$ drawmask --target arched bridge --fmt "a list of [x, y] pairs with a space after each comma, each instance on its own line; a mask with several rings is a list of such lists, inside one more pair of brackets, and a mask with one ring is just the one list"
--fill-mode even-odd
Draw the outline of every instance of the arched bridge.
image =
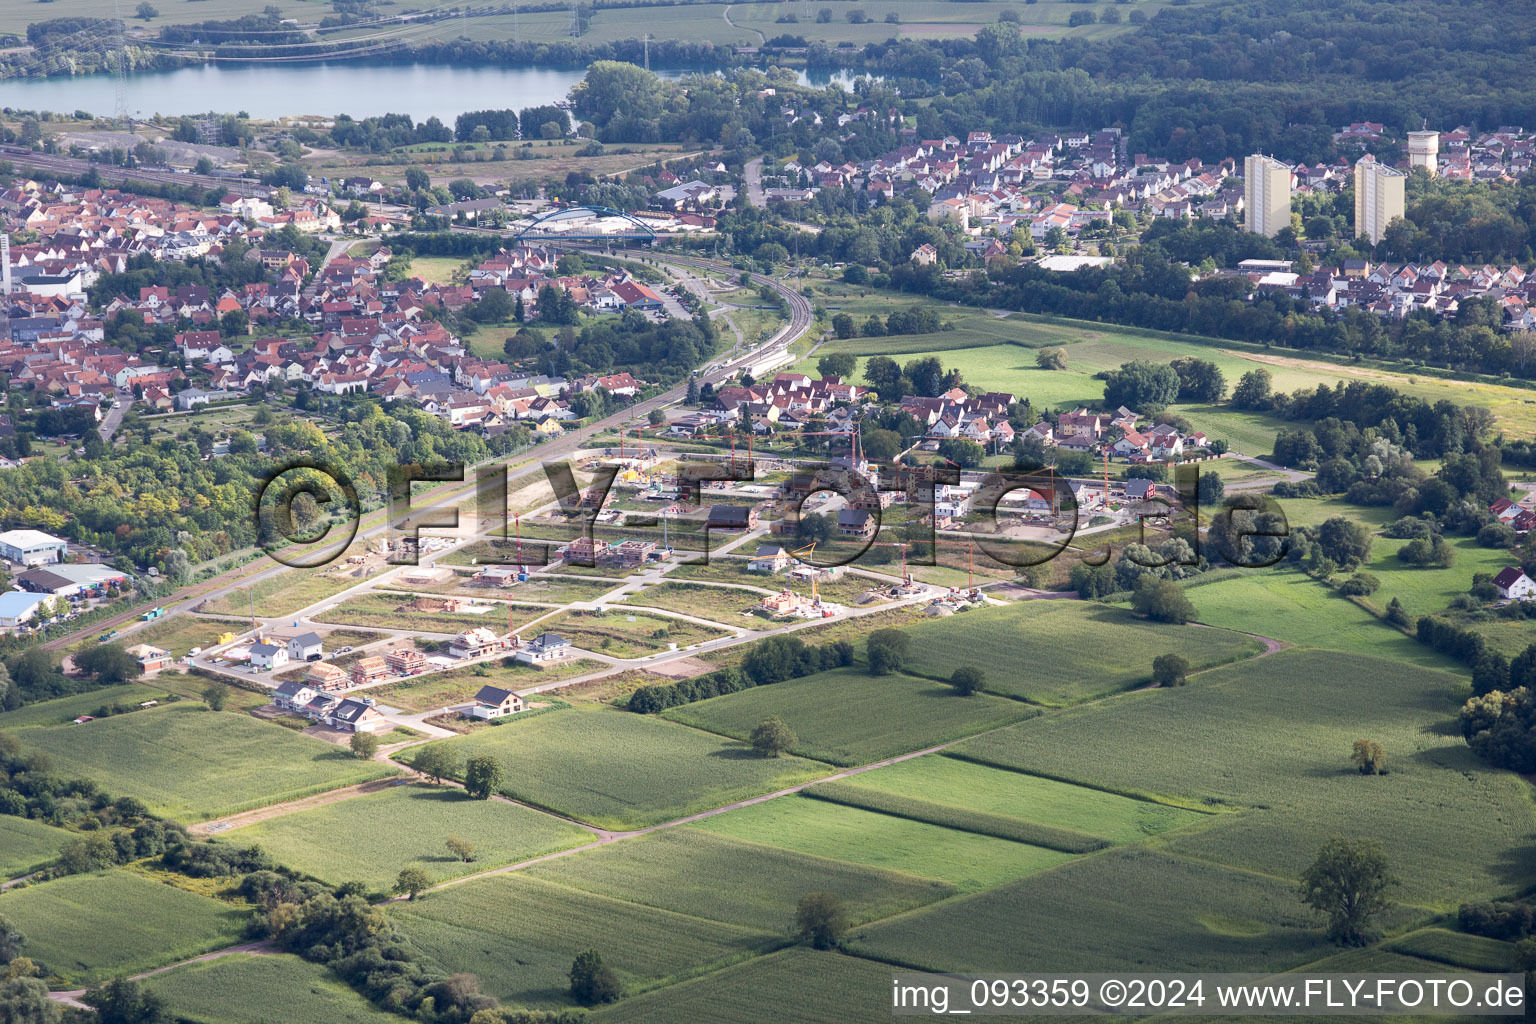
[[581, 206], [561, 209], [539, 216], [515, 235], [517, 241], [635, 241], [650, 242], [656, 238], [656, 232], [645, 222], [628, 213], [605, 207]]

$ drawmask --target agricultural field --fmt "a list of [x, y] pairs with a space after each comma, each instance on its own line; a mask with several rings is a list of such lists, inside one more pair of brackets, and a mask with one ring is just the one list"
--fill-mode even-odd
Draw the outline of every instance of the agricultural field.
[[[907, 629], [912, 648], [906, 670], [944, 680], [959, 666], [973, 665], [984, 669], [988, 691], [1047, 705], [1065, 705], [1149, 684], [1153, 659], [1160, 654], [1177, 651], [1197, 670], [1249, 657], [1263, 649], [1255, 639], [1225, 630], [1172, 626], [1139, 619], [1125, 609], [1095, 604], [1061, 601], [1032, 601], [1001, 608], [974, 609], [950, 618], [928, 621]], [[1205, 608], [1201, 590], [1190, 594], [1198, 610]]]
[[[1249, 629], [1296, 646], [1340, 650], [1427, 667], [1453, 669], [1456, 663], [1420, 644], [1341, 595], [1298, 570], [1278, 566], [1192, 588], [1187, 592], [1202, 621], [1212, 626]], [[1382, 605], [1389, 599], [1378, 592]]]
[[553, 711], [444, 742], [463, 759], [487, 753], [498, 758], [505, 768], [503, 794], [601, 827], [619, 829], [641, 827], [802, 782], [826, 773], [826, 766], [794, 757], [764, 758], [745, 745], [649, 716], [599, 707]]
[[1455, 552], [1455, 563], [1449, 568], [1422, 567], [1403, 562], [1396, 554], [1408, 541], [1378, 536], [1373, 543], [1371, 561], [1362, 568], [1379, 577], [1382, 586], [1369, 600], [1382, 609], [1395, 597], [1412, 617], [1442, 611], [1453, 598], [1470, 590], [1474, 573], [1484, 573], [1492, 577], [1513, 561], [1508, 550], [1480, 547], [1472, 537], [1446, 537]]
[[[852, 923], [878, 919], [953, 895], [955, 888], [940, 881], [790, 850], [777, 843], [770, 845], [741, 840], [693, 826], [669, 828], [528, 868], [527, 875], [597, 894], [637, 902], [690, 917], [740, 925], [770, 933], [783, 932], [798, 900], [807, 891], [828, 891], [839, 896]], [[752, 885], [737, 884], [750, 877]]]
[[62, 778], [88, 778], [115, 796], [136, 796], [157, 813], [186, 822], [199, 821], [392, 774], [395, 770], [382, 763], [358, 761], [346, 750], [237, 713], [210, 711], [201, 705], [185, 702], [99, 720], [82, 725], [29, 728], [12, 733], [25, 749], [49, 754]]
[[61, 987], [85, 987], [113, 977], [186, 959], [237, 942], [248, 914], [243, 904], [224, 903], [157, 882], [125, 868], [93, 874], [75, 875], [0, 894], [0, 912], [27, 937], [26, 955], [49, 966]]
[[556, 632], [578, 648], [619, 658], [633, 658], [667, 650], [673, 645], [680, 648], [731, 635], [724, 629], [711, 628], [697, 623], [636, 610], [614, 609], [603, 612], [567, 611], [540, 623], [541, 630]]
[[953, 808], [1086, 833], [1118, 843], [1137, 842], [1207, 818], [1199, 812], [1141, 800], [1017, 772], [1005, 771], [953, 758], [940, 756], [916, 758], [850, 777], [840, 783], [846, 788], [933, 802]]
[[1388, 949], [1395, 952], [1470, 970], [1494, 972], [1505, 972], [1515, 968], [1516, 957], [1511, 943], [1469, 934], [1455, 932], [1440, 928], [1429, 928], [1409, 934], [1389, 944]]
[[341, 982], [326, 968], [289, 955], [234, 954], [213, 961], [191, 964], [152, 978], [145, 983], [148, 990], [162, 998], [177, 1018], [194, 1024], [399, 1024], [399, 1016], [374, 1008], [364, 997]]
[[792, 795], [704, 819], [695, 828], [739, 839], [948, 883], [961, 892], [976, 892], [1071, 861], [1072, 855], [1039, 847], [800, 796]]
[[[480, 871], [580, 845], [594, 838], [591, 832], [537, 811], [500, 801], [483, 801], [470, 798], [461, 789], [418, 784], [397, 787], [265, 821], [227, 835], [242, 843], [257, 843], [284, 865], [334, 884], [356, 879], [378, 890], [387, 889], [402, 868], [419, 866], [437, 881]], [[450, 834], [469, 841], [476, 846], [475, 860], [467, 863], [449, 853], [444, 842]]]
[[716, 973], [630, 999], [592, 1015], [595, 1024], [672, 1024], [677, 1021], [709, 1021], [713, 1024], [759, 1024], [764, 1018], [764, 993], [795, 992], [795, 998], [774, 1004], [774, 1020], [780, 1024], [884, 1024], [892, 1017], [887, 992], [892, 972], [887, 965], [837, 953], [820, 953], [798, 946], [737, 965]]
[[1132, 846], [1090, 856], [989, 891], [946, 902], [868, 926], [853, 937], [853, 951], [927, 969], [983, 972], [1016, 970], [1019, 963], [1040, 971], [1275, 971], [1311, 962], [1335, 948], [1324, 940], [1319, 920], [1299, 903], [1292, 882]]
[[631, 985], [686, 975], [783, 944], [779, 935], [668, 912], [519, 875], [490, 877], [450, 887], [413, 901], [391, 905], [391, 917], [417, 948], [447, 969], [477, 973], [485, 990], [510, 1004], [549, 1009], [570, 1005], [568, 971], [576, 953], [594, 947]]
[[74, 833], [10, 814], [0, 815], [0, 881], [6, 881], [28, 873], [55, 860], [63, 843], [74, 837]]
[[845, 767], [867, 763], [1015, 722], [1038, 713], [1021, 702], [979, 694], [962, 698], [948, 685], [906, 675], [872, 676], [857, 668], [844, 668], [755, 688], [667, 710], [663, 717], [745, 741], [758, 724], [769, 717], [779, 716], [797, 736], [794, 753]]
[[91, 714], [104, 705], [121, 704], [136, 704], [149, 700], [164, 701], [168, 695], [167, 687], [136, 682], [111, 686], [31, 704], [12, 711], [0, 713], [0, 732], [34, 726], [66, 725], [78, 716]]
[[381, 703], [411, 712], [429, 711], [470, 700], [485, 685], [517, 689], [581, 675], [605, 668], [604, 664], [591, 659], [564, 659], [541, 667], [522, 664], [484, 663], [471, 667], [431, 673], [372, 688], [368, 693]]
[[[1395, 897], [1402, 903], [1446, 910], [1463, 901], [1524, 889], [1534, 878], [1523, 853], [1536, 820], [1525, 784], [1515, 775], [1487, 768], [1475, 758], [1454, 728], [1454, 716], [1466, 684], [1457, 675], [1352, 654], [1294, 649], [1212, 672], [1192, 686], [1152, 692], [1034, 720], [960, 744], [956, 752], [983, 761], [1123, 792], [1163, 795], [1169, 802], [1234, 810], [1204, 827], [1166, 837], [1169, 850], [1280, 878], [1298, 878], [1320, 844], [1348, 821], [1351, 834], [1379, 839], [1403, 885]], [[1360, 776], [1349, 762], [1350, 745], [1359, 737], [1373, 738], [1384, 747], [1390, 775]]]
[[485, 600], [480, 613], [413, 610], [411, 604], [417, 599], [409, 594], [370, 593], [354, 596], [314, 615], [314, 621], [359, 626], [451, 634], [485, 625], [499, 633], [505, 632], [509, 613], [517, 621], [519, 629], [548, 612], [548, 609], [506, 604]]

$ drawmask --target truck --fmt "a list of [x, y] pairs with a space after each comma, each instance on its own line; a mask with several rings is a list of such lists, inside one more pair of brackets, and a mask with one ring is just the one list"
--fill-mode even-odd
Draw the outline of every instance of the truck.
[[117, 630], [111, 630], [101, 634], [98, 638], [98, 642], [107, 642], [117, 635]]
[[141, 621], [150, 621], [158, 618], [164, 615], [165, 611], [163, 607], [156, 607], [141, 615]]

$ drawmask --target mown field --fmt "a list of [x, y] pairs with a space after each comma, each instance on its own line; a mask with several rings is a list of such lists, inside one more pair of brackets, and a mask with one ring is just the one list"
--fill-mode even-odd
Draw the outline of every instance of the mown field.
[[[343, 558], [324, 567], [312, 569], [289, 569], [204, 603], [197, 609], [202, 612], [219, 615], [248, 616], [253, 612], [259, 617], [277, 617], [291, 614], [365, 581], [378, 571], [378, 563], [374, 562], [374, 573], [370, 574], [355, 567], [350, 572]], [[344, 554], [350, 555], [362, 553], [361, 547], [355, 545]]]
[[164, 700], [168, 695], [168, 690], [160, 685], [134, 682], [102, 688], [28, 705], [12, 711], [0, 713], [0, 732], [32, 726], [49, 726], [68, 724], [81, 715], [91, 714], [103, 705], [122, 704], [136, 704], [149, 700]]
[[779, 1024], [885, 1024], [891, 1017], [889, 994], [890, 966], [836, 953], [818, 953], [800, 946], [727, 968], [723, 971], [633, 998], [593, 1014], [595, 1024], [673, 1024], [678, 1021], [709, 1021], [713, 1024], [760, 1024], [765, 1018], [765, 1002], [772, 1006], [772, 1019]]
[[212, 712], [201, 705], [184, 702], [73, 726], [30, 728], [14, 733], [25, 749], [42, 751], [52, 758], [61, 777], [90, 779], [114, 796], [136, 796], [154, 811], [188, 823], [392, 774], [394, 770], [383, 763], [359, 761], [345, 749], [240, 714]]
[[1298, 646], [1340, 650], [1432, 668], [1455, 668], [1455, 663], [1419, 644], [1329, 588], [1293, 568], [1273, 567], [1240, 577], [1218, 581], [1188, 591], [1202, 621], [1214, 626], [1251, 630]]
[[56, 859], [61, 845], [75, 836], [71, 832], [25, 818], [6, 814], [0, 816], [0, 881], [6, 881], [28, 873]]
[[755, 591], [697, 583], [668, 581], [648, 587], [627, 596], [621, 603], [626, 606], [654, 607], [710, 619], [727, 625], [760, 626], [762, 622], [738, 622], [761, 602], [765, 595]]
[[198, 1024], [398, 1024], [400, 1017], [373, 1007], [365, 998], [336, 978], [328, 969], [293, 956], [235, 954], [212, 961], [188, 965], [147, 980], [144, 987], [162, 998], [179, 1019]]
[[785, 940], [777, 935], [674, 913], [589, 893], [521, 875], [491, 877], [454, 886], [415, 901], [391, 905], [391, 917], [418, 949], [450, 970], [477, 973], [484, 989], [510, 1004], [544, 1008], [570, 1006], [568, 971], [577, 952], [594, 947], [629, 983], [650, 982], [685, 974], [769, 949]]
[[[1228, 631], [1164, 625], [1136, 618], [1126, 609], [1067, 601], [1033, 601], [1002, 608], [978, 609], [912, 626], [907, 631], [912, 645], [907, 671], [946, 680], [956, 667], [970, 665], [984, 670], [987, 690], [1047, 705], [1064, 705], [1150, 683], [1152, 659], [1163, 653], [1178, 652], [1197, 669], [1249, 657], [1263, 649], [1257, 640]], [[1204, 609], [1203, 590], [1190, 595], [1198, 609]]]
[[731, 837], [949, 883], [962, 892], [973, 892], [1042, 871], [1074, 859], [1058, 851], [799, 796], [789, 796], [704, 819], [695, 828]]
[[925, 969], [967, 971], [1011, 971], [1025, 963], [1034, 971], [1277, 971], [1309, 962], [1334, 948], [1324, 941], [1320, 924], [1297, 900], [1293, 883], [1202, 861], [1127, 847], [1087, 857], [1001, 887], [906, 914], [862, 929], [853, 939], [853, 950]]
[[[1170, 799], [1242, 809], [1208, 827], [1168, 837], [1169, 849], [1280, 878], [1298, 878], [1324, 840], [1341, 830], [1380, 841], [1402, 885], [1395, 895], [1402, 902], [1448, 910], [1459, 902], [1522, 889], [1536, 879], [1526, 855], [1535, 821], [1528, 791], [1519, 777], [1481, 765], [1454, 729], [1453, 720], [1465, 683], [1456, 675], [1349, 654], [1298, 649], [1215, 671], [1189, 687], [1157, 691], [1026, 722], [963, 744], [957, 752], [989, 762], [1122, 791], [1166, 794]], [[1390, 775], [1361, 777], [1349, 762], [1351, 744], [1363, 736], [1383, 744]]]
[[637, 610], [618, 608], [599, 613], [583, 611], [568, 611], [540, 623], [540, 629], [558, 633], [578, 648], [619, 658], [632, 658], [667, 650], [674, 644], [679, 648], [730, 635], [726, 630]]
[[1038, 712], [1019, 702], [981, 694], [963, 698], [947, 685], [906, 675], [872, 676], [857, 668], [845, 668], [751, 689], [671, 709], [663, 717], [745, 741], [758, 724], [769, 717], [779, 716], [797, 736], [794, 753], [843, 766], [867, 763], [1018, 721]]
[[753, 752], [749, 746], [652, 717], [602, 707], [556, 711], [445, 741], [461, 759], [483, 754], [498, 757], [505, 769], [502, 793], [605, 828], [638, 828], [824, 775], [827, 767], [795, 757], [765, 758]]
[[946, 756], [916, 758], [850, 777], [841, 786], [929, 801], [961, 809], [1078, 831], [1120, 843], [1136, 842], [1206, 818], [1200, 812], [1149, 802], [1017, 772], [1004, 771]]
[[744, 926], [770, 933], [782, 933], [793, 916], [796, 903], [805, 892], [824, 891], [838, 895], [851, 922], [862, 923], [935, 901], [956, 892], [952, 886], [941, 881], [791, 850], [777, 843], [770, 845], [746, 841], [690, 825], [660, 831], [547, 862], [528, 869], [528, 875], [597, 894], [629, 900], [683, 915]]
[[[470, 798], [461, 789], [418, 784], [398, 787], [265, 821], [226, 835], [242, 843], [256, 843], [286, 866], [335, 884], [356, 879], [376, 889], [387, 889], [402, 868], [420, 867], [436, 880], [472, 873], [577, 846], [594, 838], [591, 832], [539, 812], [503, 801], [483, 801]], [[476, 846], [475, 860], [467, 863], [449, 853], [444, 842], [449, 835], [470, 841]]]
[[244, 908], [176, 889], [123, 868], [100, 873], [72, 876], [0, 894], [0, 912], [27, 937], [26, 955], [49, 966], [63, 987], [85, 987], [116, 976], [175, 962], [238, 942], [248, 912]]

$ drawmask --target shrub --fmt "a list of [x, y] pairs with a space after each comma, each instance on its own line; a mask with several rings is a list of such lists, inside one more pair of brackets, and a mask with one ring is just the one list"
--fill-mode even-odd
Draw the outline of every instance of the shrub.
[[1380, 579], [1372, 573], [1362, 571], [1356, 573], [1339, 586], [1340, 593], [1356, 596], [1368, 596], [1375, 592], [1380, 586]]

